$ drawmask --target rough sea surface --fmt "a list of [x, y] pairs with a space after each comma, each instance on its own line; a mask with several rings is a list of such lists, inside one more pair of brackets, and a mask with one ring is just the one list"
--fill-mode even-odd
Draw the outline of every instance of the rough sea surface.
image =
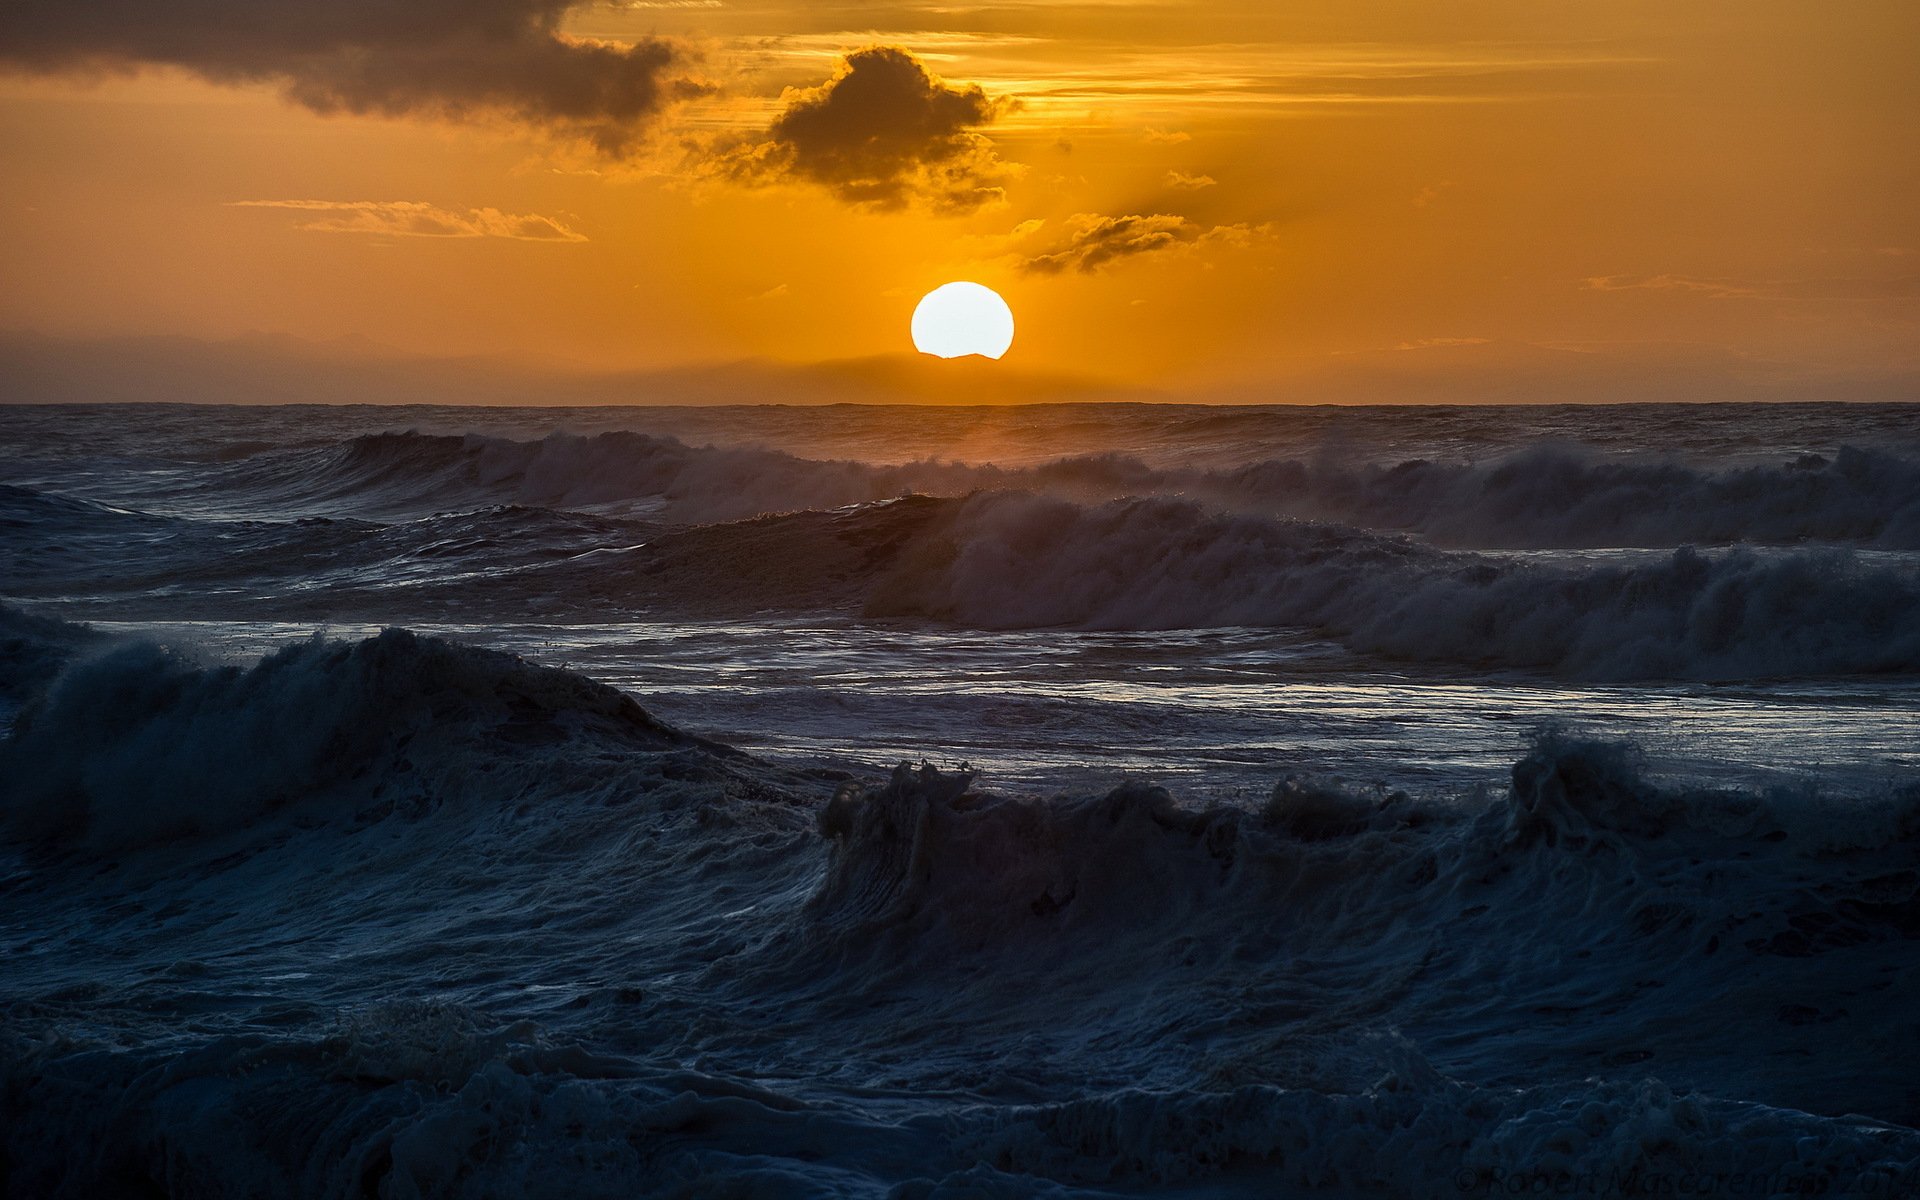
[[69, 1197], [207, 1197], [1920, 1195], [1920, 406], [1813, 405], [1307, 409], [1092, 405], [1009, 409], [0, 407], [0, 1194]]

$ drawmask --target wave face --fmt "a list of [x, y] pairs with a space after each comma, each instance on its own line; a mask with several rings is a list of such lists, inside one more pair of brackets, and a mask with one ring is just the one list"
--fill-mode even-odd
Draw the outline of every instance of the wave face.
[[1817, 541], [1889, 550], [1920, 550], [1920, 408], [1892, 405], [1348, 408], [1066, 405], [1006, 409], [886, 408], [532, 409], [163, 407], [137, 410], [16, 406], [0, 413], [0, 438], [13, 452], [0, 480], [156, 512], [269, 519], [290, 516], [407, 518], [482, 507], [596, 508], [690, 524], [874, 502], [909, 493], [953, 497], [979, 490], [1030, 491], [1084, 501], [1178, 495], [1234, 511], [1404, 532], [1453, 548], [1532, 549]]
[[19, 717], [0, 751], [0, 770], [8, 774], [6, 817], [14, 835], [34, 843], [73, 843], [97, 851], [248, 827], [291, 802], [322, 806], [337, 791], [360, 799], [368, 777], [385, 779], [417, 768], [417, 759], [457, 760], [478, 744], [531, 745], [563, 740], [567, 728], [591, 721], [637, 746], [693, 746], [699, 740], [657, 723], [622, 693], [563, 672], [533, 667], [496, 652], [432, 640], [395, 630], [354, 645], [309, 642], [288, 647], [247, 668], [204, 669], [150, 642], [117, 645], [73, 664]]
[[1329, 631], [1357, 649], [1403, 659], [1538, 668], [1583, 678], [1750, 677], [1920, 671], [1920, 579], [1911, 570], [1870, 567], [1841, 552], [1802, 552], [1770, 557], [1742, 551], [1711, 555], [1684, 549], [1650, 562], [1569, 567], [1431, 551], [1417, 545], [1336, 528], [1213, 514], [1187, 502], [1139, 500], [1088, 508], [1034, 497], [997, 496], [964, 502], [933, 554], [914, 559], [879, 584], [866, 611], [873, 615], [925, 615], [983, 628], [1074, 626], [1113, 629], [1167, 629], [1221, 626], [1307, 626]]
[[668, 728], [605, 686], [496, 653], [396, 631], [356, 643], [305, 642], [248, 668], [200, 667], [137, 641], [83, 647], [58, 627], [49, 653], [72, 652], [5, 743], [0, 795], [9, 839], [33, 869], [6, 879], [9, 951], [0, 1070], [14, 1119], [0, 1132], [10, 1189], [39, 1195], [418, 1194], [689, 1194], [1271, 1194], [1274, 1187], [1393, 1197], [1503, 1188], [1515, 1178], [1680, 1180], [1760, 1173], [1838, 1194], [1901, 1194], [1920, 1182], [1920, 1094], [1907, 1071], [1914, 939], [1920, 938], [1920, 782], [1839, 795], [1812, 779], [1762, 790], [1663, 781], [1632, 745], [1543, 735], [1495, 790], [1449, 796], [1292, 775], [1256, 804], [1194, 806], [1144, 782], [1043, 800], [991, 793], [971, 770], [902, 766], [883, 779], [783, 769]]
[[17, 704], [41, 692], [78, 652], [101, 641], [100, 636], [87, 627], [24, 612], [0, 603], [0, 699]]
[[689, 446], [675, 439], [639, 433], [557, 434], [531, 441], [407, 432], [359, 436], [339, 446], [255, 456], [201, 476], [190, 488], [163, 492], [166, 501], [237, 504], [243, 511], [343, 511], [368, 516], [402, 516], [492, 505], [636, 509], [689, 525], [737, 520], [771, 513], [838, 508], [911, 494], [958, 496], [981, 490], [1032, 491], [1085, 500], [1137, 496], [1185, 496], [1232, 510], [1415, 533], [1444, 546], [1520, 549], [1817, 541], [1894, 550], [1920, 550], [1920, 459], [1846, 444], [1833, 455], [1801, 454], [1775, 462], [1716, 468], [1648, 454], [1608, 456], [1575, 446], [1547, 444], [1468, 464], [1423, 460], [1355, 461], [1330, 453], [1210, 468], [1157, 465], [1125, 453], [1078, 454], [1020, 467], [919, 460], [895, 464], [810, 459], [761, 447]]
[[[100, 612], [139, 614], [193, 586], [219, 615], [289, 618], [355, 614], [372, 619], [572, 619], [713, 617], [823, 613], [981, 629], [1184, 630], [1229, 627], [1312, 629], [1368, 656], [1469, 668], [1529, 669], [1580, 680], [1743, 679], [1920, 673], [1920, 564], [1838, 548], [1692, 550], [1550, 558], [1438, 550], [1412, 539], [1335, 526], [1223, 512], [1186, 499], [1134, 499], [1090, 504], [1024, 493], [985, 492], [952, 501], [917, 497], [835, 513], [809, 512], [682, 529], [544, 509], [494, 508], [391, 525], [313, 521], [221, 527], [73, 505], [13, 489], [13, 498], [63, 509], [6, 557], [19, 592], [58, 595], [84, 587]], [[70, 554], [75, 543], [115, 546], [118, 577]]]

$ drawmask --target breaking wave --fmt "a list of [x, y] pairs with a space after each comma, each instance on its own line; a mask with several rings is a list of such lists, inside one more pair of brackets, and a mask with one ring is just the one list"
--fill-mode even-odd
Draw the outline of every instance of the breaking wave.
[[940, 533], [926, 537], [877, 583], [866, 611], [873, 616], [917, 615], [985, 628], [1167, 629], [1224, 626], [1305, 626], [1326, 629], [1356, 649], [1407, 659], [1540, 669], [1589, 678], [1743, 677], [1920, 671], [1920, 578], [1902, 566], [1874, 566], [1841, 551], [1703, 553], [1684, 548], [1656, 560], [1568, 564], [1434, 551], [1413, 543], [1333, 527], [1219, 514], [1179, 500], [1133, 500], [1088, 507], [1030, 495], [991, 495], [963, 501]]
[[[1141, 498], [1090, 504], [1030, 493], [984, 492], [953, 500], [915, 497], [836, 512], [811, 511], [680, 529], [546, 509], [488, 509], [390, 525], [359, 522], [173, 523], [103, 509], [17, 542], [8, 557], [17, 595], [61, 595], [83, 588], [104, 603], [166, 600], [191, 583], [214, 610], [240, 615], [364, 614], [374, 620], [682, 618], [825, 612], [993, 629], [1159, 630], [1236, 627], [1315, 629], [1362, 653], [1406, 661], [1533, 670], [1579, 679], [1748, 679], [1920, 672], [1920, 577], [1909, 558], [1834, 547], [1535, 555], [1440, 550], [1403, 536], [1218, 510], [1184, 498]], [[113, 566], [72, 549], [90, 543], [112, 547]]]
[[[387, 812], [396, 804], [417, 811], [458, 790], [432, 778], [486, 752], [530, 750], [587, 734], [629, 749], [722, 748], [661, 724], [621, 693], [571, 673], [527, 664], [509, 655], [394, 630], [352, 645], [314, 640], [287, 647], [248, 667], [206, 667], [150, 641], [124, 641], [73, 660], [19, 716], [0, 750], [0, 812], [14, 838], [100, 851], [245, 828], [288, 806]], [[38, 656], [16, 650], [30, 674], [47, 675], [46, 663], [78, 639], [72, 627], [0, 609], [9, 622], [28, 625], [18, 644], [38, 643]]]
[[1085, 500], [1178, 495], [1237, 511], [1411, 532], [1442, 545], [1490, 548], [1668, 547], [1685, 544], [1829, 542], [1887, 549], [1920, 549], [1920, 459], [1848, 445], [1831, 455], [1801, 454], [1778, 462], [1711, 468], [1648, 455], [1611, 456], [1568, 445], [1538, 445], [1479, 462], [1350, 461], [1329, 453], [1216, 468], [1159, 467], [1123, 453], [1088, 454], [1020, 467], [921, 460], [893, 464], [804, 458], [770, 448], [691, 446], [670, 437], [613, 431], [592, 436], [556, 434], [538, 440], [400, 433], [365, 435], [333, 447], [255, 456], [193, 484], [194, 491], [227, 495], [275, 511], [297, 508], [391, 516], [500, 504], [564, 508], [614, 506], [691, 524], [730, 521], [771, 513], [835, 508], [914, 494], [957, 496], [980, 490], [1025, 490]]

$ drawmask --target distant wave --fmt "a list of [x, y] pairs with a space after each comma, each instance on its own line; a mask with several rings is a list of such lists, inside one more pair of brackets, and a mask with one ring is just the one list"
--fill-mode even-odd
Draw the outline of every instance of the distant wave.
[[201, 490], [230, 494], [268, 507], [317, 506], [369, 515], [408, 515], [461, 507], [514, 504], [555, 508], [636, 507], [690, 523], [731, 520], [773, 512], [841, 507], [921, 490], [958, 494], [977, 486], [975, 467], [927, 463], [890, 468], [849, 461], [814, 461], [771, 450], [690, 447], [672, 438], [614, 431], [590, 437], [559, 434], [528, 442], [496, 437], [391, 433], [362, 436], [335, 447], [251, 458], [234, 471], [209, 476]]
[[[1807, 454], [1784, 463], [1710, 469], [1657, 459], [1608, 457], [1568, 447], [1541, 446], [1473, 466], [1414, 460], [1381, 467], [1278, 460], [1234, 471], [1220, 498], [1265, 497], [1291, 515], [1418, 533], [1442, 545], [1495, 548], [1669, 547], [1686, 544], [1833, 542], [1892, 549], [1920, 549], [1920, 461], [1847, 446], [1832, 458]], [[1202, 483], [1191, 490], [1204, 497], [1210, 490]]]
[[1349, 461], [1337, 456], [1278, 458], [1222, 469], [1156, 467], [1121, 454], [1084, 454], [1024, 468], [921, 460], [895, 465], [803, 458], [773, 449], [692, 447], [670, 437], [615, 431], [588, 437], [558, 434], [537, 440], [397, 433], [363, 436], [334, 447], [251, 457], [190, 486], [274, 510], [303, 507], [387, 517], [502, 503], [560, 508], [626, 506], [684, 523], [710, 523], [790, 511], [829, 509], [912, 494], [956, 496], [979, 490], [1029, 490], [1084, 500], [1180, 495], [1232, 510], [1416, 533], [1441, 545], [1492, 548], [1670, 547], [1686, 544], [1832, 542], [1887, 549], [1920, 549], [1920, 460], [1868, 448], [1845, 447], [1832, 457], [1808, 454], [1771, 464], [1710, 468], [1646, 456], [1609, 456], [1564, 445], [1537, 445], [1478, 463]]
[[484, 507], [389, 523], [360, 518], [305, 517], [292, 520], [213, 520], [151, 514], [0, 484], [0, 588], [16, 596], [79, 595], [95, 598], [132, 595], [173, 596], [192, 594], [216, 607], [242, 597], [266, 598], [281, 611], [297, 611], [428, 584], [454, 588], [476, 576], [496, 587], [515, 571], [643, 542], [655, 525], [594, 514], [510, 505]]
[[1920, 671], [1920, 579], [1911, 570], [1869, 566], [1839, 551], [1702, 553], [1684, 548], [1659, 561], [1575, 566], [1435, 551], [1412, 543], [1333, 527], [1219, 514], [1180, 500], [1134, 500], [1087, 507], [1041, 497], [999, 494], [972, 498], [956, 507], [950, 523], [877, 582], [866, 611], [875, 616], [919, 615], [987, 628], [1073, 627], [1143, 629], [1225, 626], [1305, 626], [1325, 629], [1357, 649], [1410, 659], [1545, 669], [1589, 678], [1726, 677]]
[[150, 606], [196, 588], [204, 612], [296, 617], [359, 614], [362, 618], [609, 619], [634, 616], [738, 618], [769, 612], [836, 612], [991, 629], [1308, 628], [1361, 652], [1410, 661], [1535, 670], [1590, 680], [1681, 678], [1720, 680], [1920, 672], [1920, 577], [1911, 564], [1837, 548], [1761, 549], [1543, 557], [1439, 550], [1403, 536], [1222, 511], [1186, 499], [1151, 498], [1089, 503], [1026, 493], [982, 492], [959, 499], [913, 498], [836, 512], [804, 512], [664, 531], [638, 523], [541, 509], [491, 509], [387, 526], [335, 522], [258, 524], [226, 529], [195, 521], [150, 543], [110, 533], [122, 516], [103, 510], [82, 522], [94, 551], [77, 557], [65, 533], [38, 547], [20, 538], [9, 555], [17, 595], [81, 594]]
[[908, 500], [834, 516], [806, 514], [698, 528], [660, 538], [612, 562], [566, 562], [537, 577], [543, 593], [726, 616], [789, 608], [855, 608], [868, 618], [917, 618], [974, 628], [1147, 630], [1238, 626], [1315, 628], [1362, 652], [1415, 661], [1542, 670], [1583, 679], [1733, 678], [1920, 672], [1920, 576], [1911, 567], [1867, 562], [1843, 550], [1676, 552], [1576, 562], [1439, 551], [1410, 540], [1328, 525], [1222, 513], [1182, 499], [1140, 499], [1091, 504], [1018, 493], [983, 493], [960, 500]]

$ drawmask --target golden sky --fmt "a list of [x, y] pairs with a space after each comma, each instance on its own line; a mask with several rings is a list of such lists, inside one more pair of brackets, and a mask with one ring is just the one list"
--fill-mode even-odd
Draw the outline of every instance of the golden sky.
[[569, 4], [562, 0], [89, 0], [13, 0], [0, 12], [1, 328], [77, 336], [165, 333], [220, 339], [259, 330], [321, 340], [358, 336], [422, 355], [488, 354], [604, 371], [750, 359], [816, 362], [902, 352], [914, 300], [945, 280], [975, 279], [1005, 294], [1020, 323], [1009, 366], [1242, 398], [1281, 398], [1343, 369], [1390, 381], [1453, 372], [1554, 372], [1563, 361], [1756, 379], [1809, 389], [1831, 380], [1911, 380], [1920, 360], [1920, 5], [1907, 0], [1487, 0], [1457, 4], [1371, 0], [1004, 0], [970, 4], [685, 0]]

